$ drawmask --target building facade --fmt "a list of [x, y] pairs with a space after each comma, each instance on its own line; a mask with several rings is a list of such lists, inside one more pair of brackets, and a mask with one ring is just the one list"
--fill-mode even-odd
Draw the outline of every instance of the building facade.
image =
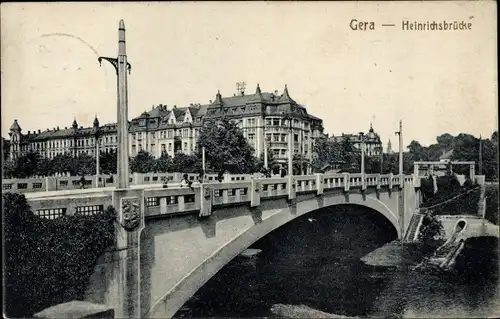
[[361, 146], [364, 141], [365, 147], [365, 152], [366, 156], [371, 157], [379, 157], [383, 152], [383, 148], [382, 143], [380, 137], [374, 130], [371, 124], [368, 133], [350, 134], [346, 134], [342, 133], [342, 135], [329, 137], [333, 141], [339, 143], [346, 139], [358, 150], [361, 150]]
[[[162, 104], [152, 107], [152, 109], [129, 121], [129, 152], [132, 157], [142, 150], [147, 151], [157, 158], [164, 152], [173, 157], [178, 153], [193, 154], [196, 149], [196, 143], [201, 129], [206, 122], [226, 118], [238, 124], [250, 145], [255, 149], [255, 156], [260, 156], [266, 146], [280, 164], [286, 165], [288, 157], [288, 138], [290, 130], [292, 131], [294, 154], [301, 155], [306, 164], [311, 161], [313, 147], [316, 139], [323, 136], [323, 124], [322, 120], [307, 113], [306, 108], [293, 100], [290, 96], [286, 84], [282, 94], [262, 92], [258, 84], [255, 93], [247, 95], [242, 91], [229, 97], [224, 97], [218, 92], [214, 100], [206, 104], [191, 104], [185, 107], [174, 106], [170, 108]], [[100, 125], [96, 116], [92, 127], [80, 127], [75, 119], [71, 127], [62, 129], [56, 128], [24, 134], [16, 119], [10, 128], [10, 155], [13, 160], [28, 151], [37, 151], [44, 157], [51, 159], [60, 154], [68, 153], [74, 156], [84, 153], [94, 157], [97, 152], [104, 152], [117, 149], [117, 123]]]

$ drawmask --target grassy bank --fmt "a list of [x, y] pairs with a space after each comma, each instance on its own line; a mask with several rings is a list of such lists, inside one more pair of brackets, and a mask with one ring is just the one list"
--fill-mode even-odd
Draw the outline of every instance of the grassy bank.
[[499, 188], [498, 183], [497, 185], [486, 185], [486, 190], [485, 194], [486, 198], [486, 219], [490, 221], [492, 223], [499, 226]]

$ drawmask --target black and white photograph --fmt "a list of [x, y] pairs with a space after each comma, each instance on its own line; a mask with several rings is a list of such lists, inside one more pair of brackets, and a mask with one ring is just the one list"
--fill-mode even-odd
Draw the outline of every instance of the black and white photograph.
[[110, 318], [500, 318], [497, 2], [480, 1], [337, 1], [3, 2], [0, 7], [2, 182], [3, 318]]

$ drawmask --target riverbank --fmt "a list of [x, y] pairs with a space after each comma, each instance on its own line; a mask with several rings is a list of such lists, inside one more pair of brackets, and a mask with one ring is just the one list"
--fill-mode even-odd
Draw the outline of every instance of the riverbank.
[[274, 315], [275, 316], [281, 318], [361, 318], [359, 317], [352, 317], [328, 313], [314, 309], [305, 305], [296, 305], [274, 304], [270, 310], [272, 319]]

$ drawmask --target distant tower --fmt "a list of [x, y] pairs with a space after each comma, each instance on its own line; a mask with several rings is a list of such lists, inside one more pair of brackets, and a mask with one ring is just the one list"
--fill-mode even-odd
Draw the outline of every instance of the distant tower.
[[11, 159], [15, 159], [19, 157], [21, 153], [21, 148], [20, 150], [21, 144], [21, 139], [22, 133], [21, 135], [22, 130], [16, 119], [12, 125], [11, 125], [9, 134], [10, 138], [10, 153]]
[[392, 154], [393, 153], [392, 149], [392, 145], [390, 140], [389, 138], [387, 145], [387, 152], [388, 154]]

